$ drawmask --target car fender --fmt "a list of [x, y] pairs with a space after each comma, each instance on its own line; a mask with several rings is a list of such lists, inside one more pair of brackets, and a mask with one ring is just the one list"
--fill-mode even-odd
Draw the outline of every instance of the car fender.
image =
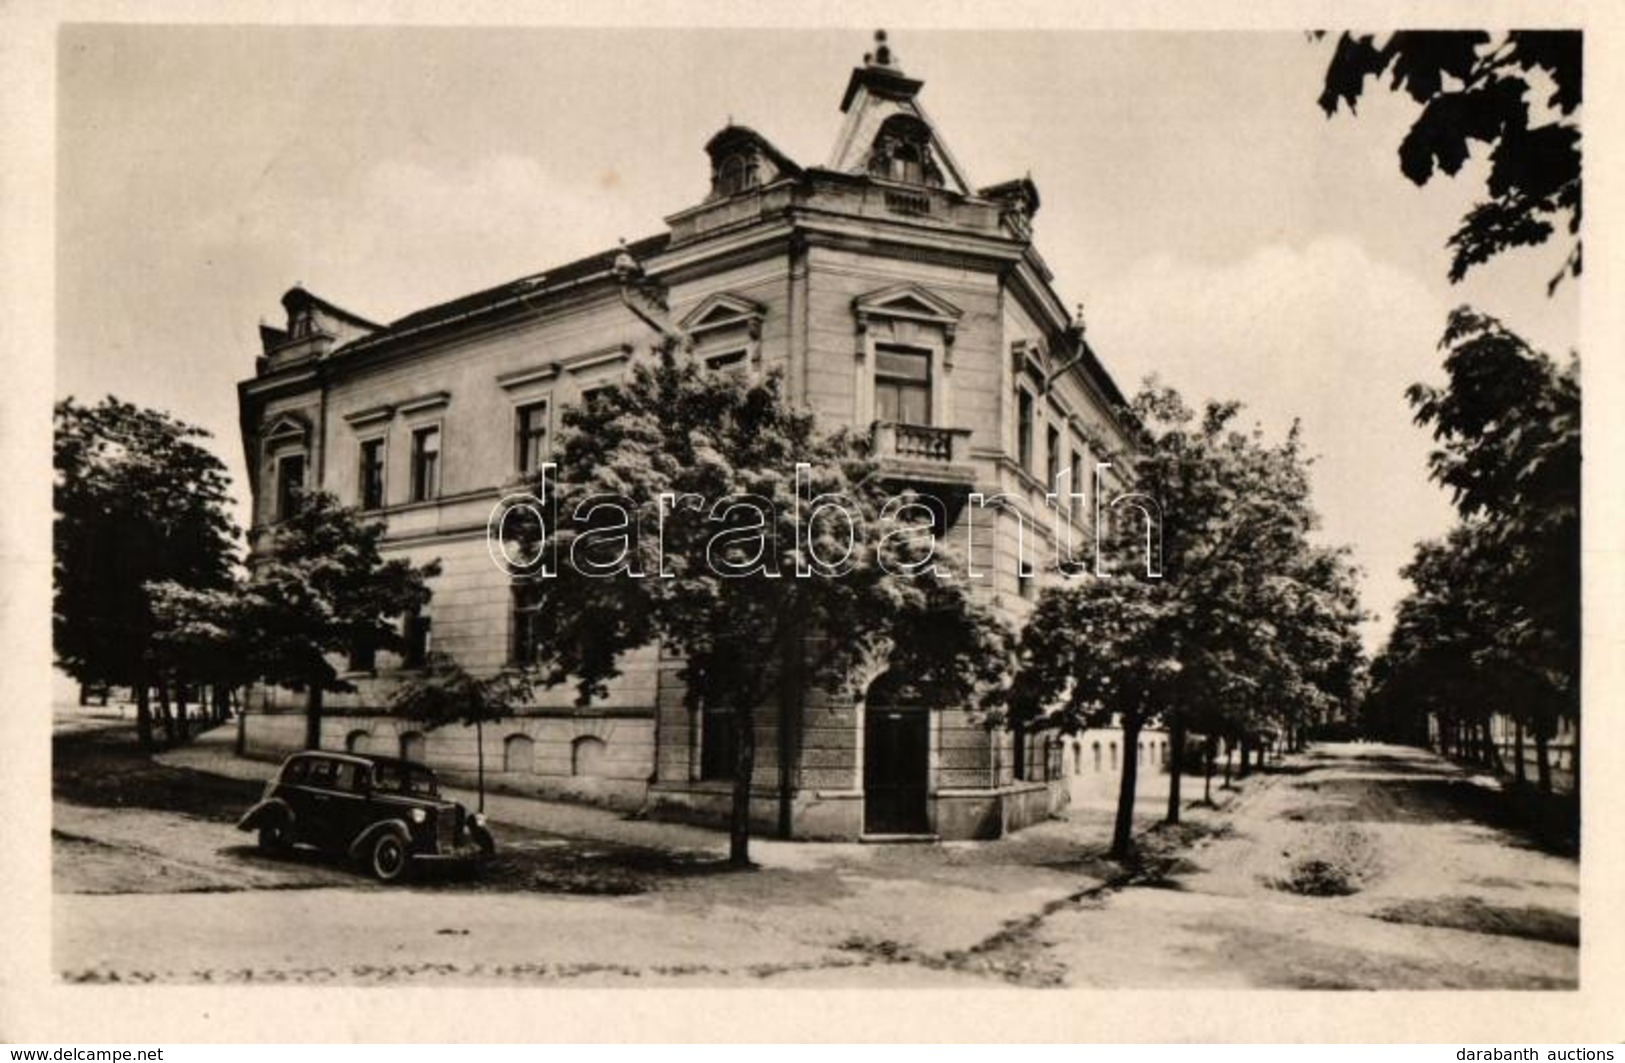
[[377, 821], [370, 825], [358, 835], [348, 848], [351, 858], [360, 859], [365, 855], [367, 850], [382, 833], [397, 833], [410, 847], [411, 833], [406, 823], [399, 819]]
[[291, 807], [282, 798], [271, 798], [257, 803], [238, 821], [237, 830], [252, 831], [279, 820], [289, 825], [295, 821], [296, 817]]

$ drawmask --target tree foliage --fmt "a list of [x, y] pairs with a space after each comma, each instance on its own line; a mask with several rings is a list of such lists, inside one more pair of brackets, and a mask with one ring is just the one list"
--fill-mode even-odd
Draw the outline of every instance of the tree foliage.
[[1582, 97], [1582, 34], [1578, 31], [1511, 31], [1494, 36], [1480, 31], [1412, 31], [1391, 33], [1380, 45], [1373, 35], [1341, 34], [1329, 63], [1319, 104], [1329, 117], [1345, 104], [1353, 113], [1369, 81], [1390, 74], [1392, 90], [1403, 91], [1422, 108], [1399, 148], [1400, 171], [1418, 186], [1438, 172], [1455, 177], [1473, 154], [1475, 142], [1488, 152], [1487, 198], [1472, 207], [1448, 242], [1454, 253], [1449, 275], [1454, 282], [1501, 251], [1544, 243], [1561, 227], [1574, 237], [1572, 249], [1548, 288], [1581, 273], [1581, 156], [1578, 114]]
[[255, 554], [250, 575], [234, 602], [217, 600], [204, 610], [230, 615], [227, 625], [238, 632], [254, 674], [268, 682], [307, 692], [307, 747], [319, 747], [322, 694], [353, 690], [331, 659], [361, 647], [388, 650], [402, 649], [397, 619], [420, 610], [431, 598], [427, 581], [440, 573], [438, 561], [418, 567], [403, 559], [384, 560], [380, 547], [386, 525], [364, 521], [329, 493], [313, 491], [302, 495], [295, 513], [269, 530], [268, 543]]
[[238, 530], [229, 517], [228, 477], [225, 467], [203, 444], [209, 433], [165, 414], [108, 397], [92, 407], [66, 399], [55, 406], [53, 569], [53, 632], [56, 661], [68, 674], [83, 682], [129, 685], [136, 691], [140, 740], [152, 741], [147, 689], [155, 683], [198, 678], [198, 661], [176, 646], [154, 639], [162, 625], [153, 588], [161, 583], [201, 592], [231, 585]]
[[409, 678], [395, 688], [390, 697], [391, 708], [397, 715], [420, 722], [431, 730], [452, 724], [476, 727], [480, 810], [484, 807], [484, 762], [483, 725], [508, 719], [517, 708], [529, 702], [533, 694], [531, 683], [525, 673], [509, 670], [482, 677], [470, 673], [449, 654], [432, 654], [422, 675]]
[[[938, 573], [963, 571], [950, 562], [930, 565], [931, 554], [944, 560], [945, 543], [934, 542], [924, 502], [892, 502], [861, 439], [821, 430], [813, 416], [786, 401], [779, 378], [710, 371], [668, 350], [654, 363], [640, 363], [621, 386], [565, 414], [555, 483], [547, 485], [557, 516], [541, 545], [556, 574], [539, 582], [543, 599], [535, 630], [537, 657], [546, 683], [574, 682], [580, 703], [604, 694], [625, 653], [656, 643], [680, 658], [690, 707], [718, 707], [732, 715], [735, 753], [731, 853], [734, 863], [747, 864], [757, 706], [778, 702], [781, 765], [795, 756], [783, 743], [793, 739], [804, 693], [810, 685], [850, 694], [857, 679], [890, 667], [907, 676], [914, 695], [929, 704], [959, 704], [1000, 677], [1004, 628], [963, 582]], [[840, 498], [842, 506], [820, 509], [813, 501]], [[785, 826], [785, 783], [781, 778], [781, 827]], [[613, 498], [623, 510], [591, 508]]]
[[1444, 540], [1422, 543], [1405, 573], [1413, 585], [1375, 670], [1371, 716], [1391, 732], [1416, 737], [1428, 713], [1453, 734], [1466, 726], [1468, 736], [1452, 751], [1482, 757], [1489, 755], [1482, 737], [1492, 712], [1507, 713], [1532, 734], [1540, 748], [1540, 775], [1548, 786], [1543, 747], [1560, 719], [1578, 720], [1580, 647], [1580, 502], [1581, 414], [1577, 358], [1561, 365], [1482, 313], [1464, 307], [1454, 311], [1442, 341], [1448, 382], [1443, 388], [1416, 384], [1408, 392], [1418, 423], [1430, 426], [1439, 445], [1430, 458], [1432, 478], [1451, 491], [1461, 520]]
[[[1308, 472], [1296, 429], [1280, 444], [1234, 426], [1240, 410], [1235, 403], [1209, 403], [1198, 415], [1170, 389], [1150, 388], [1137, 395], [1130, 413], [1143, 430], [1137, 449], [1119, 459], [1129, 468], [1134, 491], [1152, 500], [1161, 516], [1163, 569], [1160, 579], [1120, 562], [1107, 579], [1083, 573], [1044, 590], [1022, 634], [1011, 700], [1019, 711], [1043, 724], [1074, 730], [1116, 721], [1124, 728], [1127, 749], [1143, 727], [1160, 721], [1170, 729], [1174, 751], [1169, 818], [1178, 819], [1178, 769], [1186, 731], [1246, 737], [1267, 729], [1299, 726], [1309, 712], [1346, 702], [1361, 662], [1355, 628], [1361, 617], [1352, 570], [1343, 552], [1312, 546], [1307, 537], [1318, 521], [1310, 504]], [[1125, 757], [1113, 851], [1122, 856], [1129, 849], [1137, 758]], [[1124, 528], [1107, 538], [1120, 552], [1127, 544]]]

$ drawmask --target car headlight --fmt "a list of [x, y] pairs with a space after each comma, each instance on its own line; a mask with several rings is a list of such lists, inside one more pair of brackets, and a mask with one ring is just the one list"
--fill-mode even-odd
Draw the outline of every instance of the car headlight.
[[475, 813], [469, 817], [469, 822], [476, 827], [484, 827], [487, 819], [483, 813]]
[[413, 822], [420, 825], [426, 822], [428, 817], [426, 811], [420, 808], [414, 808], [410, 810], [410, 817]]

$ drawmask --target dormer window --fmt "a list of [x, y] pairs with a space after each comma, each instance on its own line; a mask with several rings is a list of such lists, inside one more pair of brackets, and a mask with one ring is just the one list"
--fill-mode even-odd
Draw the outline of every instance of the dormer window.
[[884, 122], [875, 138], [869, 160], [868, 170], [871, 175], [904, 183], [941, 187], [944, 177], [933, 158], [930, 129], [923, 120], [909, 114], [896, 114]]
[[714, 191], [717, 196], [726, 197], [749, 190], [758, 184], [756, 160], [747, 154], [737, 153], [724, 157], [718, 166], [714, 178]]

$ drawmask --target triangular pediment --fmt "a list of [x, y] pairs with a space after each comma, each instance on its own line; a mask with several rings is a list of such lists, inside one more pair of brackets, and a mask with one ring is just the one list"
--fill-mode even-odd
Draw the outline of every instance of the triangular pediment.
[[947, 324], [957, 322], [963, 314], [958, 307], [917, 284], [910, 283], [889, 287], [854, 299], [854, 309], [861, 316], [892, 317], [931, 321]]
[[262, 438], [267, 441], [307, 440], [310, 430], [309, 423], [304, 418], [294, 414], [283, 414], [268, 424], [262, 434]]
[[765, 307], [747, 298], [730, 293], [723, 292], [709, 295], [680, 320], [680, 327], [691, 335], [734, 326], [749, 326], [760, 321], [765, 315]]

